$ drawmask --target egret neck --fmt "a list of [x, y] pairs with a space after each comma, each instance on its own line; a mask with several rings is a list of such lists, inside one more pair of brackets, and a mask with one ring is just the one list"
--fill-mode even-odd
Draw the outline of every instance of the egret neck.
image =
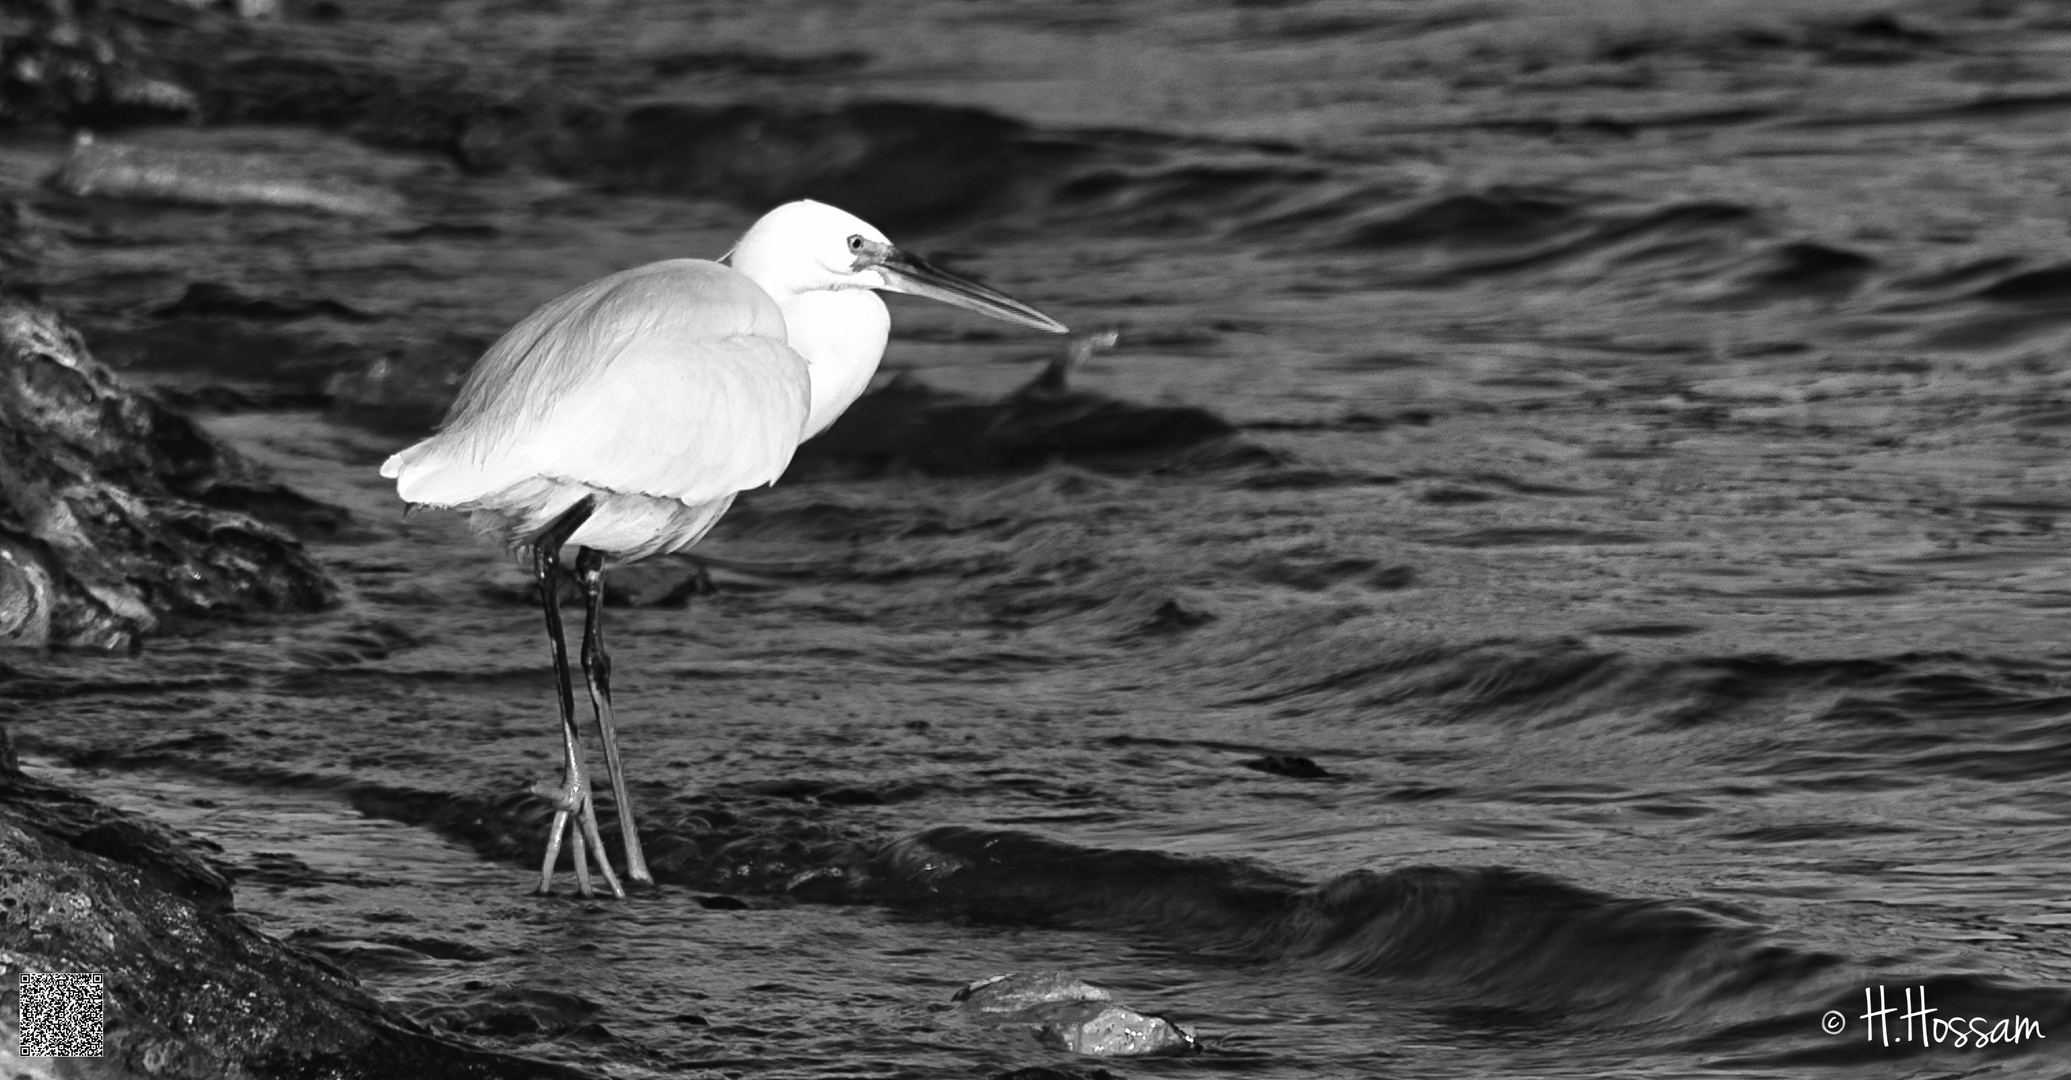
[[788, 294], [770, 290], [786, 320], [789, 346], [807, 361], [811, 395], [810, 412], [800, 440], [822, 432], [865, 391], [877, 369], [888, 339], [889, 313], [883, 301], [870, 288], [812, 289]]

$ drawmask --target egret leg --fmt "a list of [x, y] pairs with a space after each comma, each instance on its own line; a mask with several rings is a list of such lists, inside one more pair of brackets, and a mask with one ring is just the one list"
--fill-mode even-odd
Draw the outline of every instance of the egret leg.
[[574, 709], [571, 674], [559, 606], [559, 555], [562, 545], [592, 512], [594, 503], [586, 499], [559, 517], [534, 541], [534, 569], [541, 595], [557, 680], [558, 699], [563, 725], [565, 760], [564, 785], [558, 789], [534, 790], [554, 800], [556, 811], [549, 827], [547, 849], [541, 872], [540, 894], [548, 894], [564, 831], [571, 830], [570, 846], [580, 894], [593, 895], [587, 864], [592, 850], [606, 881], [617, 896], [623, 897], [623, 890], [608, 864], [598, 832]]
[[576, 567], [585, 592], [586, 622], [581, 659], [603, 745], [625, 850], [629, 881], [639, 884], [653, 883], [637, 833], [632, 806], [616, 741], [610, 690], [611, 663], [602, 640], [602, 627], [604, 555], [595, 549], [584, 547], [578, 551]]

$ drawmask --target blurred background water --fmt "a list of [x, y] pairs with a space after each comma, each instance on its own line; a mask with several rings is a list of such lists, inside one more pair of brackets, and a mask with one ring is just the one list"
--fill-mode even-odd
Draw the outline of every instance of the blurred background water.
[[[312, 177], [359, 197], [345, 212], [135, 204], [41, 187], [70, 151], [61, 134], [10, 136], [0, 166], [45, 295], [79, 319], [93, 348], [352, 521], [310, 544], [350, 594], [334, 611], [153, 640], [138, 656], [9, 656], [0, 692], [31, 765], [222, 844], [244, 910], [448, 1028], [616, 1075], [973, 1075], [1065, 1061], [1063, 1054], [955, 1020], [949, 993], [994, 971], [1063, 968], [1202, 1029], [1208, 1054], [1116, 1071], [1301, 1076], [2055, 1075], [2070, 1002], [2071, 650], [2065, 649], [2071, 239], [2065, 228], [2071, 16], [2042, 3], [1293, 1], [747, 3], [370, 1], [288, 6], [263, 42], [216, 58], [228, 85], [311, 63], [496, 102], [489, 121], [412, 146], [287, 99], [228, 124], [124, 131], [121, 143]], [[525, 574], [440, 512], [403, 517], [377, 464], [430, 427], [472, 358], [530, 308], [588, 279], [654, 258], [717, 255], [770, 202], [820, 196], [1081, 329], [1119, 330], [1072, 385], [1132, 406], [1195, 406], [1235, 426], [1208, 446], [1142, 440], [1083, 460], [948, 467], [907, 452], [807, 459], [777, 488], [747, 493], [704, 545], [717, 593], [698, 592], [681, 563], [626, 573], [609, 612], [622, 736], [663, 886], [623, 903], [529, 898], [543, 812], [527, 788], [557, 770], [551, 678]], [[1029, 381], [1055, 346], [944, 308], [897, 301], [883, 379], [994, 400]], [[1863, 989], [1924, 985], [1944, 1016], [2038, 1019], [2047, 1038], [1987, 1050], [1864, 1042]]]

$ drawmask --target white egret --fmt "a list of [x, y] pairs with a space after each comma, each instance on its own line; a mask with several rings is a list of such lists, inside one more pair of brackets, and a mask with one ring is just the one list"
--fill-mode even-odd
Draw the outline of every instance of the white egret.
[[740, 491], [775, 482], [801, 442], [829, 426], [867, 387], [886, 346], [890, 315], [875, 289], [929, 297], [1012, 323], [1061, 334], [1067, 327], [1016, 300], [897, 249], [879, 230], [847, 212], [811, 200], [770, 210], [718, 261], [676, 259], [640, 266], [587, 284], [544, 305], [505, 334], [471, 369], [437, 434], [388, 458], [381, 470], [407, 503], [468, 511], [478, 532], [512, 550], [531, 549], [557, 677], [565, 756], [563, 784], [535, 787], [555, 804], [538, 891], [549, 892], [565, 832], [580, 893], [592, 895], [586, 848], [615, 895], [625, 895], [603, 848], [574, 710], [573, 688], [557, 598], [561, 551], [571, 544], [587, 610], [581, 662], [600, 733], [624, 844], [629, 879], [652, 883], [635, 828], [612, 719], [609, 666], [600, 627], [606, 560], [628, 561], [684, 549], [706, 535]]

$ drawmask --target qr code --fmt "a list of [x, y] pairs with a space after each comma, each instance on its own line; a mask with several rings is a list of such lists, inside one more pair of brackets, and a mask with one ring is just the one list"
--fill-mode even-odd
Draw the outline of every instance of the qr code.
[[21, 1057], [101, 1057], [104, 1052], [106, 993], [103, 973], [20, 973], [19, 978], [19, 1053]]

